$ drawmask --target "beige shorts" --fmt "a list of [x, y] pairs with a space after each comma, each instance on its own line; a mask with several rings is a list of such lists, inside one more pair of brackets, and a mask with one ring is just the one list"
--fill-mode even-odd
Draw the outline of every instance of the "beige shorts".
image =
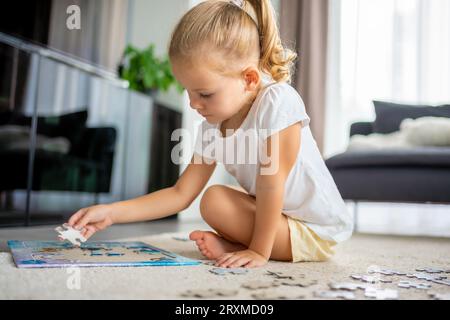
[[292, 252], [293, 262], [316, 262], [328, 260], [334, 253], [333, 246], [336, 245], [336, 242], [321, 239], [318, 235], [302, 222], [287, 216], [290, 233], [290, 236]]

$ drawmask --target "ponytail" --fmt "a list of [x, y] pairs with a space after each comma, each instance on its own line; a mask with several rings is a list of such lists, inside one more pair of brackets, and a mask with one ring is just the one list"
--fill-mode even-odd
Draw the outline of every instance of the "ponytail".
[[283, 47], [277, 23], [276, 13], [272, 5], [270, 0], [245, 0], [253, 6], [258, 18], [258, 30], [260, 37], [260, 48], [261, 52], [260, 61], [260, 69], [272, 75], [273, 79], [278, 82], [285, 81], [290, 83], [295, 67], [294, 62], [297, 57], [297, 54], [291, 50]]

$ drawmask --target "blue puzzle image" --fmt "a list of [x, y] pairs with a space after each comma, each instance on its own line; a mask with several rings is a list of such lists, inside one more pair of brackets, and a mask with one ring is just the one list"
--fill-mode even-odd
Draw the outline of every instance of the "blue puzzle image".
[[142, 242], [111, 242], [107, 241], [91, 242], [84, 243], [79, 247], [74, 246], [70, 243], [58, 241], [29, 241], [9, 240], [8, 245], [12, 253], [15, 264], [19, 268], [48, 268], [57, 267], [61, 268], [72, 267], [131, 267], [154, 266], [171, 266], [196, 265], [201, 264], [201, 262], [178, 255]]

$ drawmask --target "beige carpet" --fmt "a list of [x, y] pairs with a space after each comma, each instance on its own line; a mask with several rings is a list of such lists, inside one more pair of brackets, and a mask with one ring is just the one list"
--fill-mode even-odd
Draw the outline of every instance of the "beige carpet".
[[[185, 299], [180, 294], [189, 289], [206, 289], [210, 288], [227, 289], [234, 289], [239, 292], [231, 299], [251, 299], [253, 291], [241, 287], [241, 284], [253, 280], [269, 280], [273, 278], [266, 274], [267, 270], [289, 272], [293, 274], [304, 273], [306, 279], [315, 279], [319, 283], [307, 288], [282, 286], [272, 290], [291, 296], [301, 294], [307, 299], [314, 299], [314, 291], [327, 289], [330, 281], [358, 281], [348, 278], [352, 274], [365, 274], [368, 267], [374, 265], [412, 273], [418, 267], [450, 267], [450, 239], [399, 237], [355, 234], [351, 240], [338, 246], [336, 254], [330, 261], [319, 263], [293, 263], [270, 262], [265, 268], [251, 269], [244, 275], [235, 275], [219, 276], [208, 272], [214, 267], [204, 264], [197, 266], [173, 267], [109, 268], [81, 268], [81, 288], [72, 290], [67, 287], [68, 274], [66, 269], [16, 269], [10, 253], [0, 253], [0, 299]], [[177, 233], [129, 239], [125, 240], [140, 240], [191, 258], [202, 259], [193, 242], [185, 242], [172, 239], [173, 235], [185, 237], [186, 233]], [[409, 278], [396, 276], [393, 283], [382, 284], [381, 287], [398, 289], [400, 299], [428, 299], [427, 290], [397, 288], [396, 283], [400, 280], [409, 280]], [[449, 293], [450, 287], [432, 283], [432, 292]], [[356, 291], [357, 299], [365, 299], [362, 291]], [[261, 289], [256, 292], [266, 291], [269, 289]]]

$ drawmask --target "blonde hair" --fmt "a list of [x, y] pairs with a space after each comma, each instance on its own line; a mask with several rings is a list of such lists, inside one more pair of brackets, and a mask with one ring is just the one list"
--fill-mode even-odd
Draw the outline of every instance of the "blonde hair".
[[218, 0], [207, 0], [194, 7], [183, 16], [174, 29], [169, 46], [169, 56], [171, 60], [182, 59], [186, 62], [192, 62], [199, 58], [204, 62], [209, 61], [209, 52], [221, 55], [222, 63], [216, 63], [216, 69], [226, 74], [233, 62], [242, 62], [250, 60], [257, 62], [259, 70], [272, 76], [275, 81], [280, 82], [285, 81], [290, 83], [297, 54], [289, 49], [285, 48], [282, 44], [276, 20], [276, 14], [270, 0], [243, 0], [253, 7], [257, 17], [258, 23], [253, 20], [248, 13], [235, 4], [228, 1]]

